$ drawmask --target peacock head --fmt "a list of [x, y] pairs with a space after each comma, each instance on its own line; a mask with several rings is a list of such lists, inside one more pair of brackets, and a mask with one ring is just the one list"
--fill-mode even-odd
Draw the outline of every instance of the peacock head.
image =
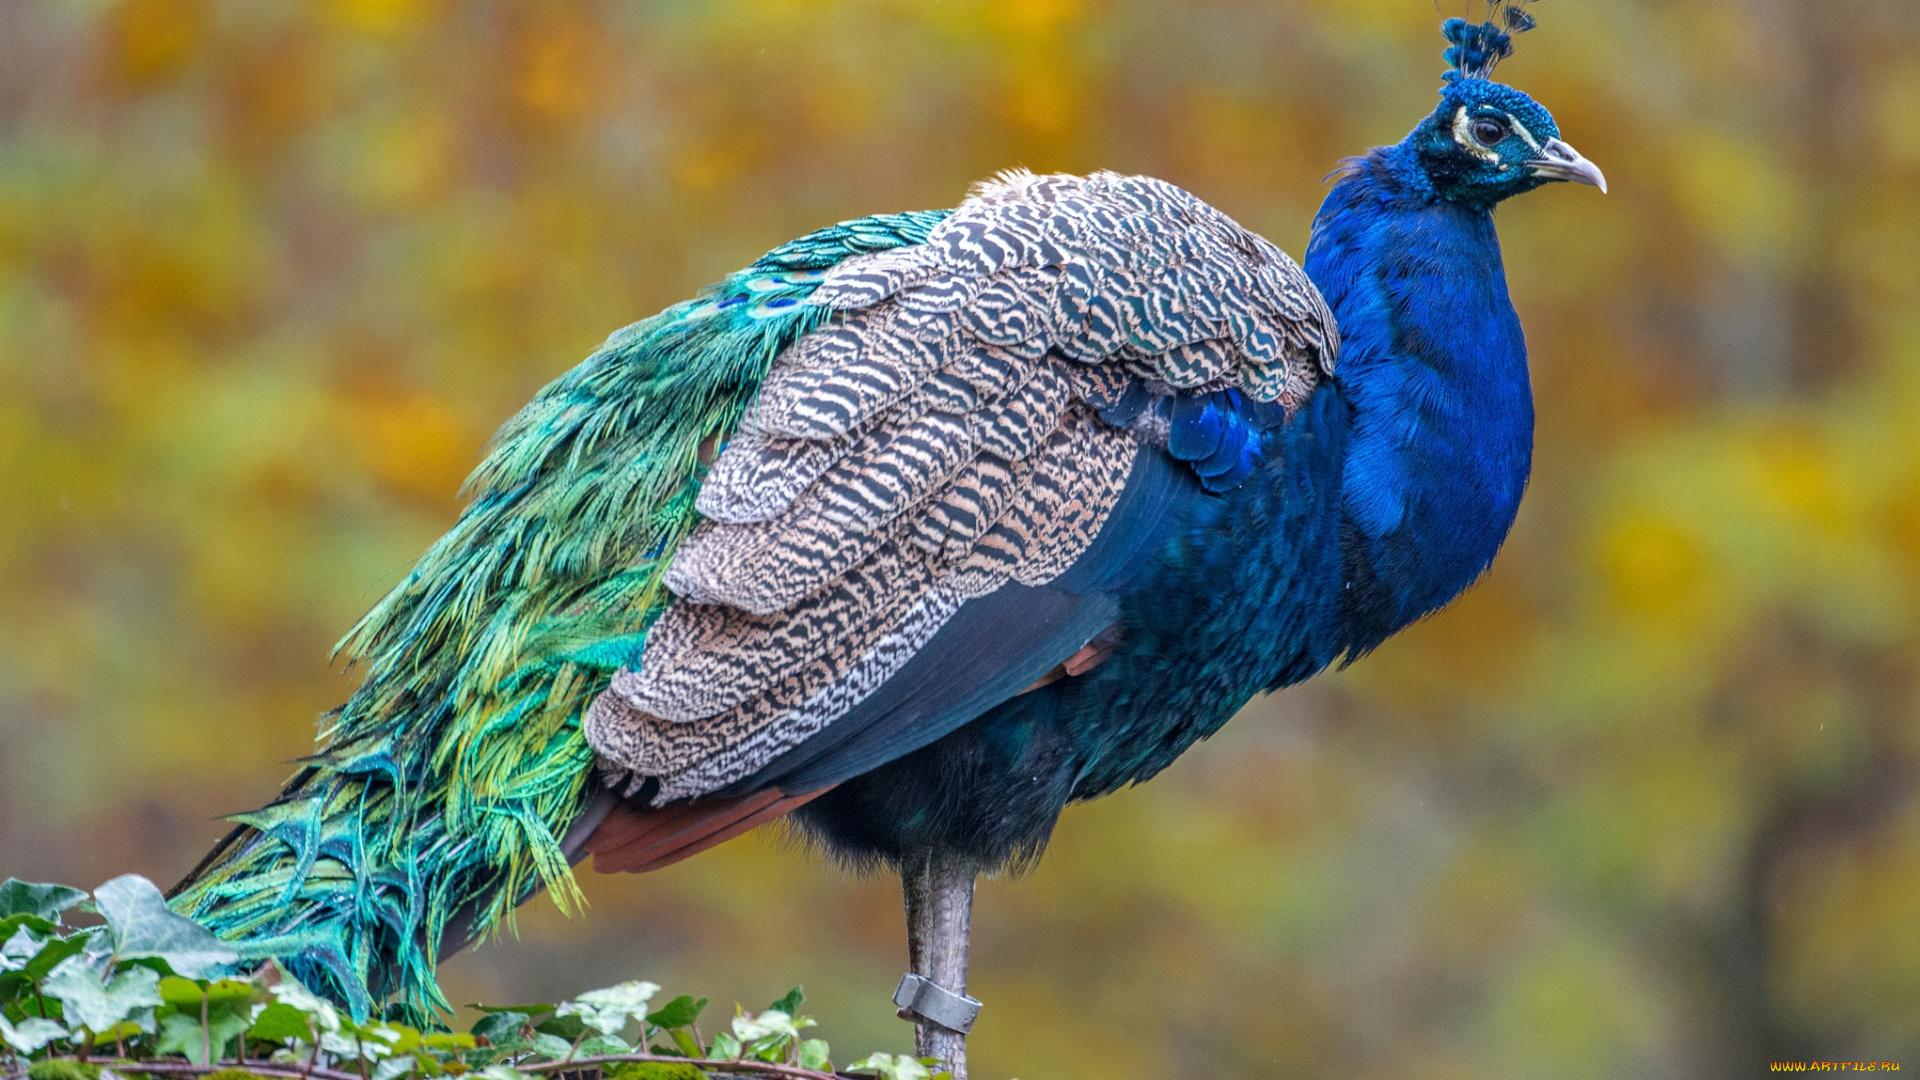
[[1523, 6], [1531, 0], [1503, 0], [1490, 5], [1501, 21], [1475, 24], [1460, 18], [1449, 19], [1442, 29], [1450, 45], [1445, 58], [1451, 64], [1438, 108], [1407, 138], [1424, 172], [1441, 198], [1485, 209], [1548, 183], [1567, 181], [1590, 185], [1606, 192], [1606, 180], [1600, 169], [1563, 140], [1553, 115], [1527, 95], [1491, 78], [1494, 67], [1513, 52], [1513, 36], [1535, 25]]

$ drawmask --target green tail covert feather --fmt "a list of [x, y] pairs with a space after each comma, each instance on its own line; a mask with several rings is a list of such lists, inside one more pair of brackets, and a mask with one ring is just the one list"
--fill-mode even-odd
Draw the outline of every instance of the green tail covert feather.
[[323, 722], [319, 749], [268, 808], [235, 816], [238, 827], [178, 889], [171, 903], [258, 959], [278, 957], [308, 986], [332, 995], [362, 1019], [388, 999], [421, 1016], [450, 1010], [433, 974], [451, 921], [459, 917], [460, 945], [509, 927], [516, 906], [545, 887], [564, 911], [575, 912], [582, 900], [558, 841], [581, 809], [594, 757], [581, 732], [581, 715], [614, 670], [637, 662], [647, 629], [668, 602], [661, 579], [673, 551], [695, 525], [702, 445], [732, 434], [778, 352], [828, 318], [827, 310], [802, 303], [826, 268], [850, 256], [923, 242], [945, 210], [864, 217], [786, 243], [693, 300], [615, 333], [593, 356], [551, 384], [504, 426], [466, 488], [470, 504], [456, 523], [336, 649], [366, 673], [361, 687]]

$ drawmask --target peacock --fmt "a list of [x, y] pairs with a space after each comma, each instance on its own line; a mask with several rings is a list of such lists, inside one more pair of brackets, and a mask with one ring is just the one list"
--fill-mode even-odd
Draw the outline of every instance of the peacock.
[[1505, 200], [1558, 180], [1607, 187], [1539, 103], [1491, 76], [1532, 20], [1525, 0], [1497, 0], [1482, 23], [1450, 18], [1440, 104], [1401, 141], [1340, 163], [1301, 263], [1178, 186], [1144, 176], [999, 174], [949, 210], [880, 214], [830, 226], [778, 247], [699, 296], [622, 330], [505, 424], [467, 485], [465, 512], [338, 646], [365, 675], [277, 799], [237, 826], [171, 894], [174, 907], [364, 1016], [387, 1008], [431, 1016], [450, 1007], [434, 980], [437, 960], [504, 927], [516, 906], [545, 889], [565, 911], [580, 904], [572, 866], [591, 854], [599, 871], [648, 872], [782, 817], [850, 867], [892, 867], [904, 882], [911, 968], [895, 999], [917, 1026], [918, 1047], [965, 1077], [964, 1039], [980, 1003], [966, 994], [968, 929], [975, 877], [1031, 865], [1065, 807], [1151, 778], [1252, 699], [1358, 658], [1455, 598], [1489, 568], [1513, 522], [1529, 477], [1534, 419], [1524, 332], [1509, 297], [1492, 211]]

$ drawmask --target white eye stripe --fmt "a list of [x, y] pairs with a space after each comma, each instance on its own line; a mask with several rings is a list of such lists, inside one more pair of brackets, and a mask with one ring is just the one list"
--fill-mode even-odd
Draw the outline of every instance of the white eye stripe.
[[1535, 137], [1526, 126], [1510, 113], [1504, 114], [1514, 130], [1522, 137], [1536, 154], [1543, 152], [1543, 146]]
[[1472, 122], [1466, 107], [1462, 105], [1457, 112], [1453, 126], [1455, 139], [1458, 144], [1476, 156], [1488, 161], [1498, 163], [1500, 159], [1496, 151], [1479, 144], [1471, 135]]

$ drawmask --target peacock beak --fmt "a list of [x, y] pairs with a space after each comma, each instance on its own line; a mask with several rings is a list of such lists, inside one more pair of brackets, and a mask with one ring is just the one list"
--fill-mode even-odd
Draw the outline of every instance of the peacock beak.
[[1569, 181], [1596, 187], [1604, 194], [1608, 188], [1606, 177], [1599, 167], [1584, 157], [1568, 143], [1554, 138], [1541, 149], [1541, 156], [1528, 162], [1536, 176], [1552, 180]]

